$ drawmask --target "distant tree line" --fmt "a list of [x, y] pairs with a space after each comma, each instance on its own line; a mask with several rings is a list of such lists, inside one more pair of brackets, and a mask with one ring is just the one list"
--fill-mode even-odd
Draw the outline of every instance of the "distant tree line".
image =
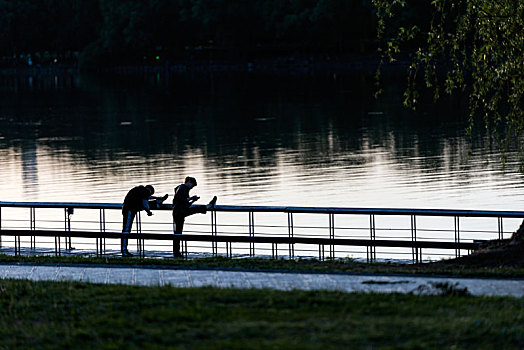
[[30, 56], [34, 61], [41, 60], [50, 60], [71, 56], [73, 52], [79, 52], [96, 38], [102, 18], [99, 8], [99, 2], [92, 0], [0, 0], [0, 56], [4, 61], [8, 60], [12, 62], [27, 62]]
[[[186, 58], [191, 54], [214, 51], [227, 57], [239, 59], [269, 55], [296, 54], [337, 54], [371, 52], [375, 50], [376, 26], [376, 10], [370, 0], [259, 0], [241, 1], [219, 0], [6, 0], [0, 0], [0, 55], [4, 62], [26, 63], [51, 62], [55, 60], [77, 62], [92, 66], [142, 62], [147, 57], [160, 60]], [[420, 13], [406, 12], [406, 16], [420, 18]]]

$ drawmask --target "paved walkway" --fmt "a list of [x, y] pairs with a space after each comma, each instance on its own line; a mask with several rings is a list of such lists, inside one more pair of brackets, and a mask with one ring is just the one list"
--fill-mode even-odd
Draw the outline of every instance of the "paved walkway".
[[457, 289], [467, 288], [468, 292], [474, 295], [524, 297], [524, 279], [459, 278], [416, 276], [399, 276], [310, 273], [291, 273], [215, 270], [179, 269], [103, 266], [60, 266], [25, 264], [0, 264], [0, 279], [25, 279], [39, 281], [76, 281], [93, 283], [149, 286], [170, 285], [176, 287], [197, 287], [210, 286], [220, 288], [265, 288], [279, 290], [336, 290], [350, 292], [408, 293], [427, 294], [439, 294], [443, 285], [453, 286]]

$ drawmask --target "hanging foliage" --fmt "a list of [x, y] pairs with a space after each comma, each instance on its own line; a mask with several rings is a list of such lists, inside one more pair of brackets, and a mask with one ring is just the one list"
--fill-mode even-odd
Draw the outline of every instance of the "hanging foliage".
[[[414, 6], [421, 6], [420, 1], [396, 0], [373, 0], [378, 16], [377, 31], [380, 42], [381, 66], [394, 61], [402, 54], [408, 53], [412, 56], [407, 75], [408, 81], [403, 104], [414, 109], [419, 99], [421, 90], [427, 88], [432, 92], [435, 101], [444, 93], [466, 92], [469, 97], [470, 123], [468, 131], [471, 132], [477, 118], [482, 117], [485, 126], [498, 142], [503, 155], [512, 142], [518, 146], [522, 157], [522, 147], [524, 88], [524, 1], [516, 0], [434, 0], [425, 4], [432, 13], [430, 21], [419, 23], [407, 20], [404, 13]], [[377, 81], [380, 80], [381, 67], [377, 72]]]

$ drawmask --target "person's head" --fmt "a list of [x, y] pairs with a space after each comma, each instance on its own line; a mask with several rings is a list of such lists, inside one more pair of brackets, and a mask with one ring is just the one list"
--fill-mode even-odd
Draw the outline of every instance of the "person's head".
[[197, 182], [195, 178], [189, 176], [185, 178], [185, 185], [190, 187], [191, 188], [197, 186]]
[[144, 187], [150, 191], [150, 195], [153, 195], [155, 191], [153, 186], [151, 185], [147, 185]]

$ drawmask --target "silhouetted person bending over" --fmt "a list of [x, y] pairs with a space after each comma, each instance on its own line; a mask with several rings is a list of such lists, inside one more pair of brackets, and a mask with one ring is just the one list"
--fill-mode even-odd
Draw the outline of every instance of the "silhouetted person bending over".
[[[192, 177], [186, 177], [184, 183], [176, 187], [173, 202], [173, 230], [175, 234], [182, 234], [184, 225], [185, 217], [198, 213], [205, 214], [208, 209], [214, 208], [217, 199], [216, 195], [207, 205], [194, 205], [193, 203], [197, 201], [200, 197], [196, 196], [189, 197], [189, 191], [197, 185], [196, 179]], [[174, 257], [181, 257], [180, 246], [180, 240], [175, 239], [173, 242], [173, 251]]]
[[[154, 191], [155, 193], [153, 186], [149, 185], [144, 186], [140, 185], [133, 188], [128, 192], [124, 200], [122, 209], [123, 223], [122, 233], [127, 234], [131, 233], [132, 224], [137, 213], [142, 210], [146, 210], [148, 217], [153, 215], [149, 207], [149, 199], [156, 199], [158, 205], [168, 198], [167, 194], [163, 197], [153, 197]], [[121, 250], [122, 256], [134, 256], [127, 250], [128, 243], [128, 239], [122, 239], [121, 244]]]

